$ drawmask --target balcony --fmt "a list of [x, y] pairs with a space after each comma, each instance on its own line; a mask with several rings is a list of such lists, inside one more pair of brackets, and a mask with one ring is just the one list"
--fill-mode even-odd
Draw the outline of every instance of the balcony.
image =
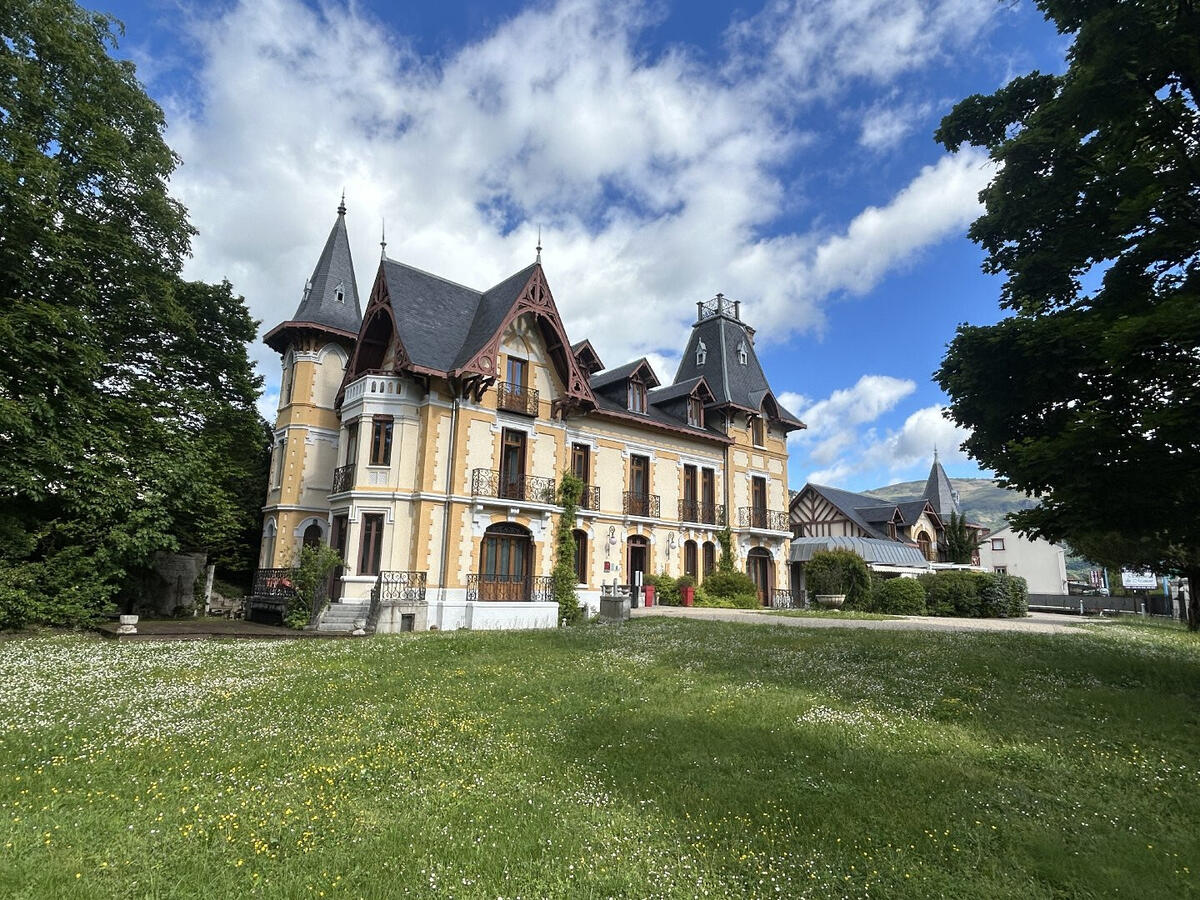
[[539, 395], [537, 390], [518, 384], [507, 382], [501, 382], [496, 385], [497, 409], [535, 417], [538, 413]]
[[491, 497], [521, 502], [552, 504], [557, 503], [555, 479], [534, 476], [512, 475], [497, 470], [473, 469], [471, 489], [473, 496]]
[[679, 520], [683, 522], [690, 522], [724, 527], [726, 523], [726, 509], [724, 504], [703, 503], [689, 500], [679, 500]]
[[374, 591], [379, 602], [411, 602], [424, 603], [426, 599], [427, 572], [422, 571], [383, 571], [379, 574]]
[[467, 576], [467, 601], [502, 602], [549, 602], [553, 600], [553, 590], [552, 579], [549, 575], [532, 577], [496, 574], [478, 574], [472, 573]]
[[623, 514], [628, 515], [653, 518], [661, 517], [660, 499], [659, 495], [637, 493], [626, 490], [623, 494]]
[[785, 532], [790, 532], [789, 516], [787, 512], [771, 510], [755, 507], [743, 507], [738, 510], [739, 527]]
[[599, 486], [584, 485], [578, 505], [579, 509], [598, 512], [600, 508], [600, 490]]
[[351, 491], [354, 486], [356, 465], [352, 463], [347, 465], [336, 468], [333, 473], [331, 493], [336, 494]]

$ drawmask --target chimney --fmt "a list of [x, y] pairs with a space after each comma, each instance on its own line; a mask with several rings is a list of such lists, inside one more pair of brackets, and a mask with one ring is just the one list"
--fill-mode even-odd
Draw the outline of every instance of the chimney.
[[740, 300], [733, 301], [734, 313], [734, 318], [740, 322]]
[[697, 322], [700, 322], [703, 318], [703, 301], [697, 301]]

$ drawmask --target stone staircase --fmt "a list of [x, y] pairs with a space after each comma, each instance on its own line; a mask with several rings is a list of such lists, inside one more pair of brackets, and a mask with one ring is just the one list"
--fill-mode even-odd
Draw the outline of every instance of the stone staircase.
[[368, 616], [370, 604], [369, 600], [356, 601], [352, 600], [332, 603], [327, 607], [320, 619], [316, 630], [322, 632], [352, 633], [359, 627], [364, 627]]

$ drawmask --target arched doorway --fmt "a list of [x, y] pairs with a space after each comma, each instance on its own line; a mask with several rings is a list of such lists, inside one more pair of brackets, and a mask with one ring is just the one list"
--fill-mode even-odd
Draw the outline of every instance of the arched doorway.
[[644, 574], [648, 571], [649, 557], [649, 543], [646, 537], [639, 535], [633, 535], [628, 538], [627, 545], [627, 582], [632, 585], [635, 580], [635, 573], [640, 572]]
[[774, 567], [772, 555], [764, 548], [752, 548], [747, 555], [747, 573], [755, 583], [759, 604], [765, 606], [770, 604], [774, 586]]
[[532, 574], [532, 543], [529, 531], [522, 526], [512, 523], [500, 523], [488, 527], [482, 540], [478, 593], [478, 600], [489, 601], [516, 602], [529, 599]]
[[270, 568], [274, 567], [274, 563], [276, 543], [277, 528], [275, 519], [268, 519], [264, 527], [264, 532], [260, 563], [260, 568]]

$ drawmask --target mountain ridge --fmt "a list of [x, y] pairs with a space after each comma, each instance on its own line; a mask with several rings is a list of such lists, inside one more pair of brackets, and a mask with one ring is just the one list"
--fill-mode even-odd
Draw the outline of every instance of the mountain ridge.
[[[951, 485], [959, 494], [959, 502], [968, 521], [986, 526], [991, 532], [1007, 525], [1006, 515], [1011, 512], [1034, 507], [1037, 503], [1028, 497], [999, 485], [995, 480], [984, 478], [950, 478]], [[863, 492], [890, 502], [896, 502], [920, 498], [924, 493], [926, 480], [902, 482], [868, 490]]]

